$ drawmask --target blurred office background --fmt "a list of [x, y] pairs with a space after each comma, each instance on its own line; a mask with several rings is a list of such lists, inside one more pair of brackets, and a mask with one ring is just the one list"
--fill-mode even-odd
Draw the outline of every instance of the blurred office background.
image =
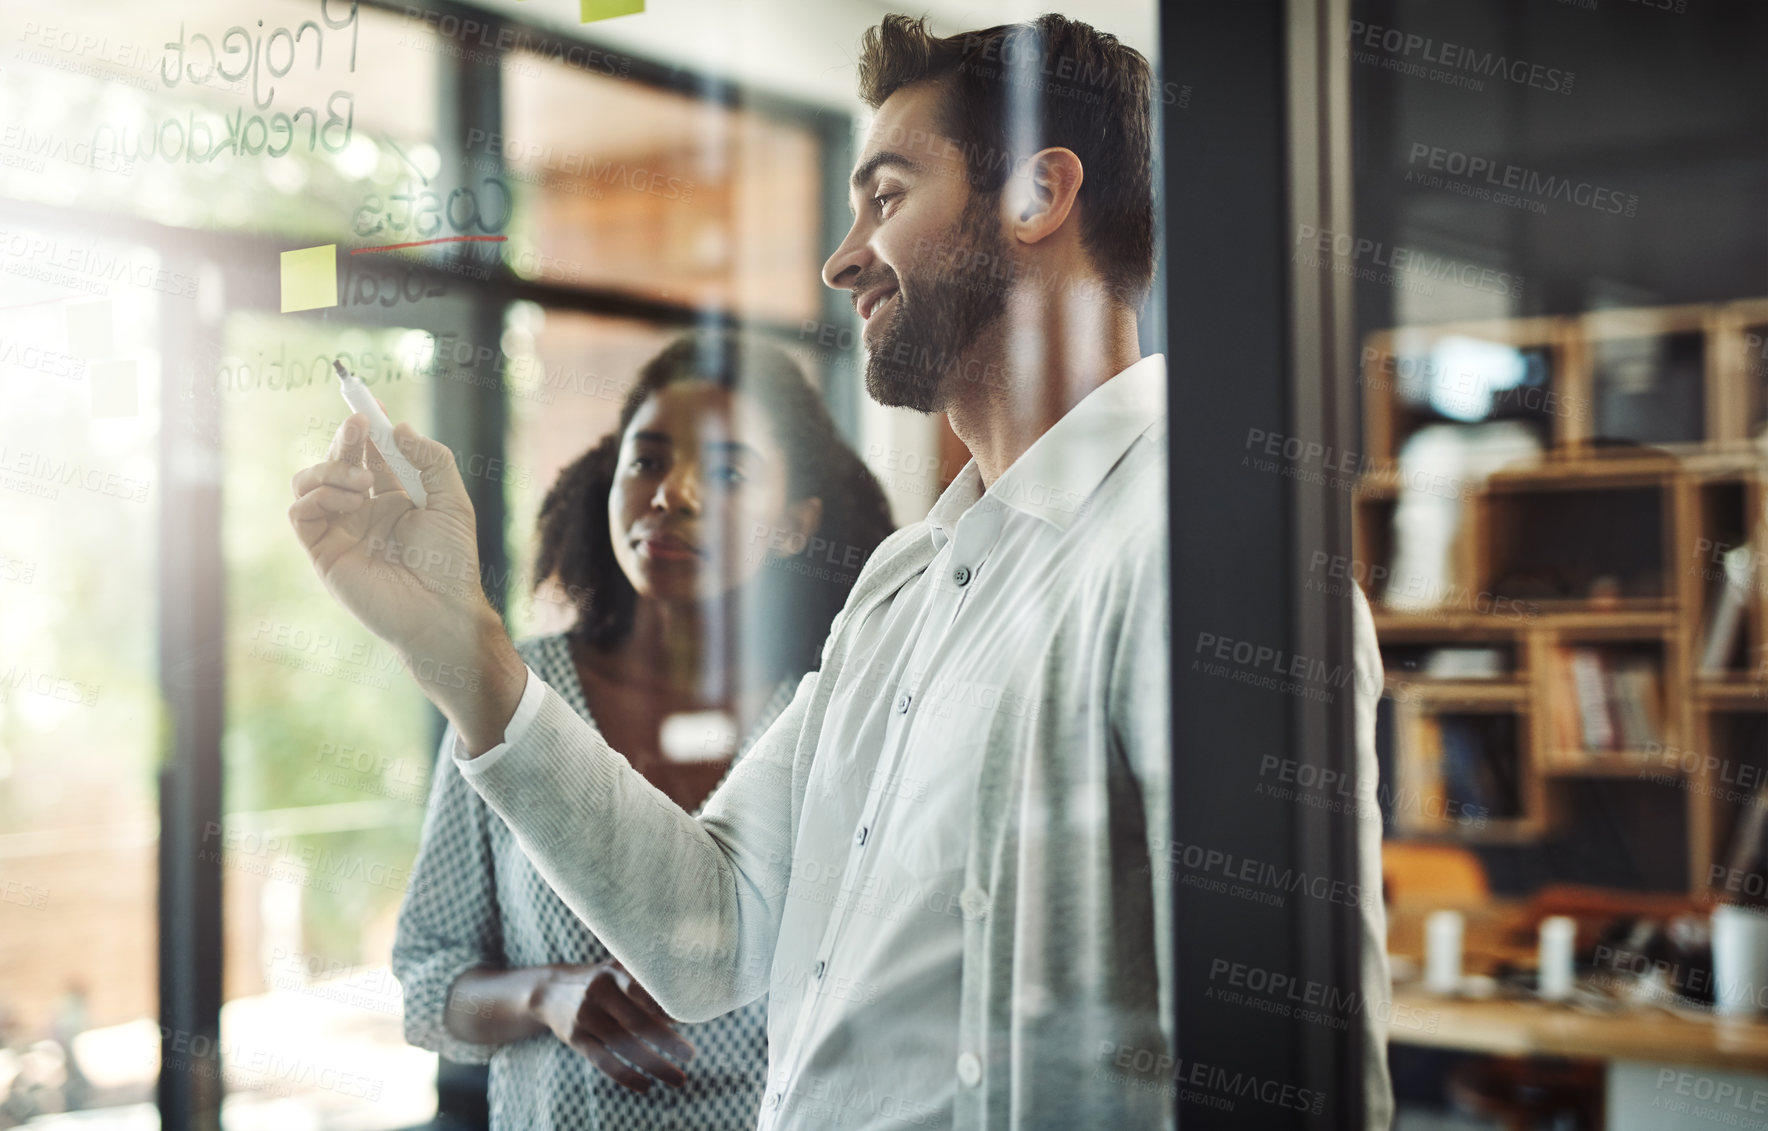
[[[0, 1126], [159, 1127], [219, 1093], [226, 1128], [407, 1128], [437, 1118], [437, 1058], [404, 1044], [388, 954], [435, 752], [439, 721], [387, 651], [323, 595], [287, 532], [288, 475], [319, 458], [343, 410], [322, 361], [344, 355], [391, 411], [456, 448], [481, 515], [489, 589], [519, 635], [557, 628], [563, 607], [525, 592], [534, 516], [554, 471], [612, 425], [635, 366], [680, 327], [734, 319], [795, 351], [888, 491], [898, 522], [917, 519], [966, 458], [943, 424], [874, 408], [860, 392], [852, 310], [816, 274], [848, 223], [844, 192], [861, 116], [851, 66], [861, 32], [889, 8], [875, 3], [654, 3], [646, 14], [579, 26], [572, 3], [364, 4], [187, 0], [170, 8], [94, 2], [0, 13], [0, 649]], [[1761, 896], [1759, 788], [1768, 777], [1768, 612], [1761, 559], [1768, 407], [1768, 13], [1714, 0], [1356, 0], [1341, 12], [1356, 220], [1345, 232], [1293, 226], [1292, 268], [1354, 278], [1360, 444], [1314, 460], [1353, 493], [1355, 554], [1296, 566], [1322, 596], [1357, 580], [1373, 600], [1389, 681], [1379, 729], [1394, 999], [1390, 1046], [1402, 1127], [1673, 1126], [1716, 1095], [1768, 1095], [1768, 1026], [1713, 1014], [1712, 908]], [[243, 25], [265, 41], [314, 20], [285, 74], [166, 86], [167, 47]], [[286, 155], [189, 159], [197, 125], [299, 108]], [[338, 305], [285, 315], [278, 304], [281, 252], [337, 244]], [[1554, 915], [1573, 920], [1576, 992], [1570, 1004], [1539, 1002], [1538, 924]], [[1459, 914], [1463, 975], [1450, 995], [1423, 986], [1425, 920]], [[1114, 0], [1073, 12], [1155, 56], [1156, 5]], [[1036, 14], [1042, 4], [922, 4], [944, 32]], [[222, 1044], [224, 1075], [159, 1074], [163, 1025], [184, 1036], [197, 1065]], [[1235, 114], [1175, 73], [1165, 113]], [[474, 1074], [445, 1069], [441, 1105], [471, 1123]], [[350, 256], [350, 250], [466, 233], [508, 238]], [[1293, 782], [1306, 804], [1334, 798], [1317, 780]], [[180, 1026], [219, 1009], [219, 1034]], [[425, 191], [452, 207], [418, 216]]]
[[[1680, 1128], [1760, 1118], [1768, 1061], [1759, 1014], [1768, 980], [1713, 968], [1714, 903], [1761, 904], [1761, 789], [1768, 766], [1768, 661], [1763, 578], [1768, 333], [1768, 72], [1753, 62], [1768, 45], [1768, 13], [1757, 7], [1676, 0], [1438, 4], [1358, 0], [1348, 36], [1358, 243], [1297, 242], [1326, 269], [1355, 270], [1363, 438], [1354, 466], [1354, 574], [1374, 600], [1389, 685], [1381, 725], [1386, 882], [1397, 999], [1390, 1046], [1403, 1126]], [[1543, 1004], [1539, 925], [1561, 915], [1575, 932], [1570, 996]], [[1447, 997], [1423, 985], [1428, 917], [1441, 911], [1437, 929], [1463, 937], [1462, 983]], [[1715, 1019], [1715, 989], [1754, 998], [1737, 1018]]]

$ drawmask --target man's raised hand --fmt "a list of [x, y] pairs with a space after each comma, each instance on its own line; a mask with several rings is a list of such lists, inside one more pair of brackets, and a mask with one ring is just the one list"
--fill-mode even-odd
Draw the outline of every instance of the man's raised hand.
[[399, 653], [424, 691], [458, 723], [462, 721], [446, 700], [452, 694], [478, 690], [489, 624], [502, 625], [485, 598], [480, 579], [474, 511], [450, 449], [403, 422], [395, 427], [394, 441], [418, 471], [428, 496], [425, 507], [418, 509], [368, 440], [368, 419], [359, 413], [347, 417], [333, 438], [328, 459], [297, 471], [291, 482], [295, 500], [288, 510], [291, 523], [324, 586], [354, 617]]

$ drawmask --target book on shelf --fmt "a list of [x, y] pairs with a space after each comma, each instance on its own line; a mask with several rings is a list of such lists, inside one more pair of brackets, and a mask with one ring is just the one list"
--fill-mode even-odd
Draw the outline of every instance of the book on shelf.
[[1647, 750], [1664, 740], [1664, 713], [1660, 673], [1657, 661], [1645, 656], [1618, 656], [1597, 647], [1555, 647], [1551, 676], [1552, 693], [1558, 705], [1553, 715], [1555, 747], [1562, 751], [1580, 751], [1596, 755]]
[[1454, 646], [1433, 648], [1426, 653], [1423, 666], [1425, 675], [1435, 679], [1498, 680], [1511, 675], [1505, 650], [1495, 647]]
[[1724, 579], [1708, 620], [1699, 668], [1701, 675], [1709, 677], [1723, 675], [1743, 629], [1754, 575], [1754, 555], [1748, 543], [1729, 549], [1724, 556]]
[[1763, 871], [1762, 851], [1765, 827], [1768, 823], [1768, 784], [1764, 784], [1756, 790], [1749, 808], [1738, 814], [1729, 839], [1729, 848], [1725, 856], [1732, 876], [1739, 877]]
[[1519, 817], [1523, 807], [1514, 740], [1505, 743], [1494, 735], [1495, 717], [1482, 714], [1435, 713], [1415, 702], [1400, 702], [1394, 708], [1395, 763], [1399, 784], [1395, 799], [1396, 823], [1404, 832], [1441, 833], [1461, 823], [1458, 814], [1477, 813], [1502, 819]]
[[1514, 774], [1514, 763], [1493, 745], [1492, 719], [1450, 715], [1436, 717], [1446, 802], [1453, 802], [1461, 813], [1470, 811], [1503, 817], [1515, 815], [1519, 810], [1519, 786]]
[[1443, 796], [1442, 753], [1434, 721], [1414, 702], [1407, 701], [1395, 705], [1396, 756], [1400, 793], [1412, 795], [1409, 804], [1396, 795], [1395, 805], [1397, 822], [1409, 831], [1428, 831], [1441, 825], [1443, 821], [1428, 814], [1442, 811], [1442, 806], [1428, 804], [1427, 800]]
[[1580, 726], [1581, 746], [1584, 750], [1600, 751], [1614, 748], [1615, 735], [1608, 707], [1604, 674], [1600, 654], [1593, 649], [1579, 648], [1571, 651], [1571, 667]]
[[1583, 745], [1578, 709], [1577, 689], [1573, 679], [1569, 649], [1557, 644], [1553, 650], [1552, 662], [1548, 665], [1548, 675], [1551, 686], [1551, 701], [1553, 705], [1550, 715], [1553, 726], [1553, 751], [1557, 753], [1581, 749]]
[[1658, 664], [1651, 659], [1636, 657], [1610, 669], [1611, 702], [1617, 705], [1620, 720], [1619, 735], [1621, 748], [1630, 751], [1641, 751], [1652, 749], [1664, 739], [1663, 712]]

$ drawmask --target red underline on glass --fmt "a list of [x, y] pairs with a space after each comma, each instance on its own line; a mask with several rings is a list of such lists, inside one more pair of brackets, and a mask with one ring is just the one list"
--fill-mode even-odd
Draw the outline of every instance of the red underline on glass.
[[353, 255], [454, 242], [503, 242], [507, 240], [507, 236], [467, 235], [456, 236], [373, 247], [352, 249], [349, 253]]

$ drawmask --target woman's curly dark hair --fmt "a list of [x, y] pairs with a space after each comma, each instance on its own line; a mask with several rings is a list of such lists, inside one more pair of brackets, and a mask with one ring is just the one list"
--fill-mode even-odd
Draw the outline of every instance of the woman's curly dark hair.
[[624, 403], [617, 427], [562, 471], [545, 496], [538, 519], [538, 550], [533, 572], [534, 590], [555, 578], [578, 613], [571, 630], [597, 648], [615, 645], [631, 631], [637, 595], [615, 559], [609, 526], [608, 501], [623, 436], [646, 398], [674, 381], [699, 380], [753, 397], [769, 418], [787, 460], [787, 499], [793, 503], [814, 495], [822, 500], [821, 521], [814, 537], [795, 555], [770, 559], [745, 599], [745, 622], [768, 629], [741, 633], [746, 653], [759, 659], [769, 680], [819, 667], [821, 648], [835, 614], [841, 609], [865, 560], [894, 527], [879, 482], [839, 434], [823, 402], [794, 360], [780, 348], [731, 330], [703, 330], [678, 336], [644, 366]]

